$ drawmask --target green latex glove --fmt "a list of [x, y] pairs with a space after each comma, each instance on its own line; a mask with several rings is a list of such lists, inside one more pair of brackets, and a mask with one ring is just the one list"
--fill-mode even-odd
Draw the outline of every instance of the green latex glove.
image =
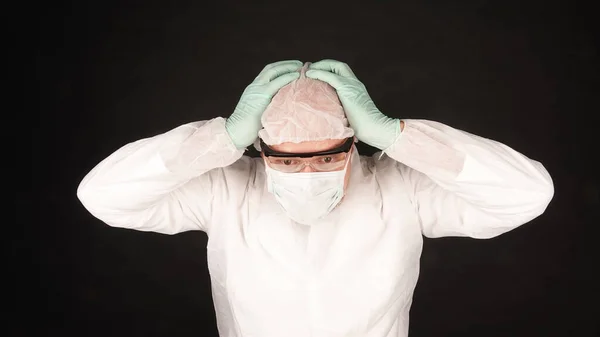
[[306, 75], [308, 77], [326, 82], [336, 89], [338, 95], [343, 106], [350, 125], [354, 129], [356, 138], [363, 142], [379, 149], [384, 150], [391, 146], [400, 134], [400, 121], [386, 116], [378, 110], [368, 93], [364, 84], [359, 81], [347, 64], [333, 60], [323, 60], [310, 65]]
[[258, 136], [258, 133], [261, 128], [261, 116], [270, 103], [273, 96], [284, 86], [300, 77], [299, 69], [304, 65], [301, 61], [292, 60], [290, 61], [282, 61], [270, 64], [265, 67], [255, 79], [244, 91], [233, 113], [227, 120], [225, 126], [228, 133], [232, 141], [238, 149], [245, 148], [254, 143]]

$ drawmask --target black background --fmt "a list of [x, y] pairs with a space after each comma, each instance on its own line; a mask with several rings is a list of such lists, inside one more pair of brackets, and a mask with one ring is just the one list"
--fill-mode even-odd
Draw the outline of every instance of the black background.
[[[377, 106], [390, 117], [430, 119], [502, 142], [543, 163], [554, 179], [556, 194], [546, 213], [533, 221], [493, 240], [454, 238], [425, 240], [420, 279], [411, 311], [410, 337], [441, 336], [593, 336], [598, 323], [597, 250], [594, 245], [600, 203], [596, 170], [597, 142], [598, 37], [594, 33], [594, 8], [574, 1], [383, 1], [332, 3], [320, 1], [263, 3], [222, 1], [99, 1], [57, 2], [27, 9], [34, 33], [26, 45], [34, 47], [35, 67], [34, 96], [39, 99], [37, 120], [32, 126], [33, 162], [32, 192], [41, 205], [34, 207], [19, 193], [16, 206], [24, 236], [12, 244], [12, 259], [25, 258], [35, 264], [17, 264], [14, 312], [27, 317], [12, 329], [15, 335], [140, 336], [217, 336], [205, 254], [206, 235], [199, 231], [170, 236], [110, 228], [88, 214], [76, 197], [77, 184], [94, 165], [124, 144], [192, 121], [230, 115], [243, 90], [266, 64], [285, 59], [309, 61], [331, 58], [347, 62], [366, 85]], [[362, 154], [372, 154], [374, 149], [361, 145]]]

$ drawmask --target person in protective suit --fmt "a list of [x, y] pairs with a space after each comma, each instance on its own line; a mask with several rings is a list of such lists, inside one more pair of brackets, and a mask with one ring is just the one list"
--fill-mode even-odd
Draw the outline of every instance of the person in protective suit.
[[[163, 134], [126, 144], [98, 164], [80, 183], [77, 194], [87, 211], [110, 226], [169, 234], [200, 229], [208, 234], [207, 256], [219, 333], [223, 337], [342, 336], [403, 337], [408, 335], [409, 310], [419, 271], [422, 237], [436, 238], [452, 236], [485, 239], [501, 235], [541, 215], [553, 197], [553, 182], [543, 165], [500, 143], [434, 121], [390, 118], [377, 109], [364, 86], [344, 62], [325, 60], [313, 64], [287, 60], [266, 66], [244, 92], [232, 116], [183, 124]], [[354, 143], [358, 140], [381, 150], [371, 157], [359, 155]], [[253, 144], [262, 152], [259, 158], [244, 156], [245, 149]]]

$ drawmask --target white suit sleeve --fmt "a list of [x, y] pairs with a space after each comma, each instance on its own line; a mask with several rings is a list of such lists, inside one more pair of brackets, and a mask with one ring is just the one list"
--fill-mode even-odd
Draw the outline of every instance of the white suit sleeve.
[[[225, 130], [225, 121], [222, 117], [211, 120], [186, 124], [162, 134], [130, 143], [122, 147], [102, 161], [87, 174], [80, 184], [77, 191], [78, 198], [90, 213], [110, 226], [169, 234], [173, 234], [190, 230], [209, 230], [218, 200], [226, 199], [218, 196], [236, 192], [227, 189], [243, 188], [239, 182], [248, 179], [247, 160], [237, 161], [243, 156], [243, 150], [236, 149]], [[228, 171], [222, 169], [236, 162], [241, 164]], [[228, 185], [226, 179], [233, 175], [237, 183]]]
[[420, 221], [423, 234], [427, 237], [463, 236], [475, 238], [491, 238], [509, 231], [535, 218], [543, 213], [553, 197], [554, 189], [552, 179], [541, 163], [530, 159], [501, 143], [464, 132], [437, 122], [422, 120], [404, 120], [404, 129], [396, 142], [384, 152], [396, 161], [396, 165], [407, 186]]

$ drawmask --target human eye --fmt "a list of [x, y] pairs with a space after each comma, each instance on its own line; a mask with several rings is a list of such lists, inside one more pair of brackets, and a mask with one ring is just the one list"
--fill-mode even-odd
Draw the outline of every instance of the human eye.
[[343, 161], [345, 158], [344, 154], [332, 154], [334, 155], [330, 155], [324, 156], [319, 158], [319, 162], [322, 163], [326, 164], [329, 163], [333, 163], [341, 161]]
[[297, 163], [297, 161], [292, 159], [278, 159], [273, 162], [275, 164], [290, 166], [291, 165], [296, 165]]

